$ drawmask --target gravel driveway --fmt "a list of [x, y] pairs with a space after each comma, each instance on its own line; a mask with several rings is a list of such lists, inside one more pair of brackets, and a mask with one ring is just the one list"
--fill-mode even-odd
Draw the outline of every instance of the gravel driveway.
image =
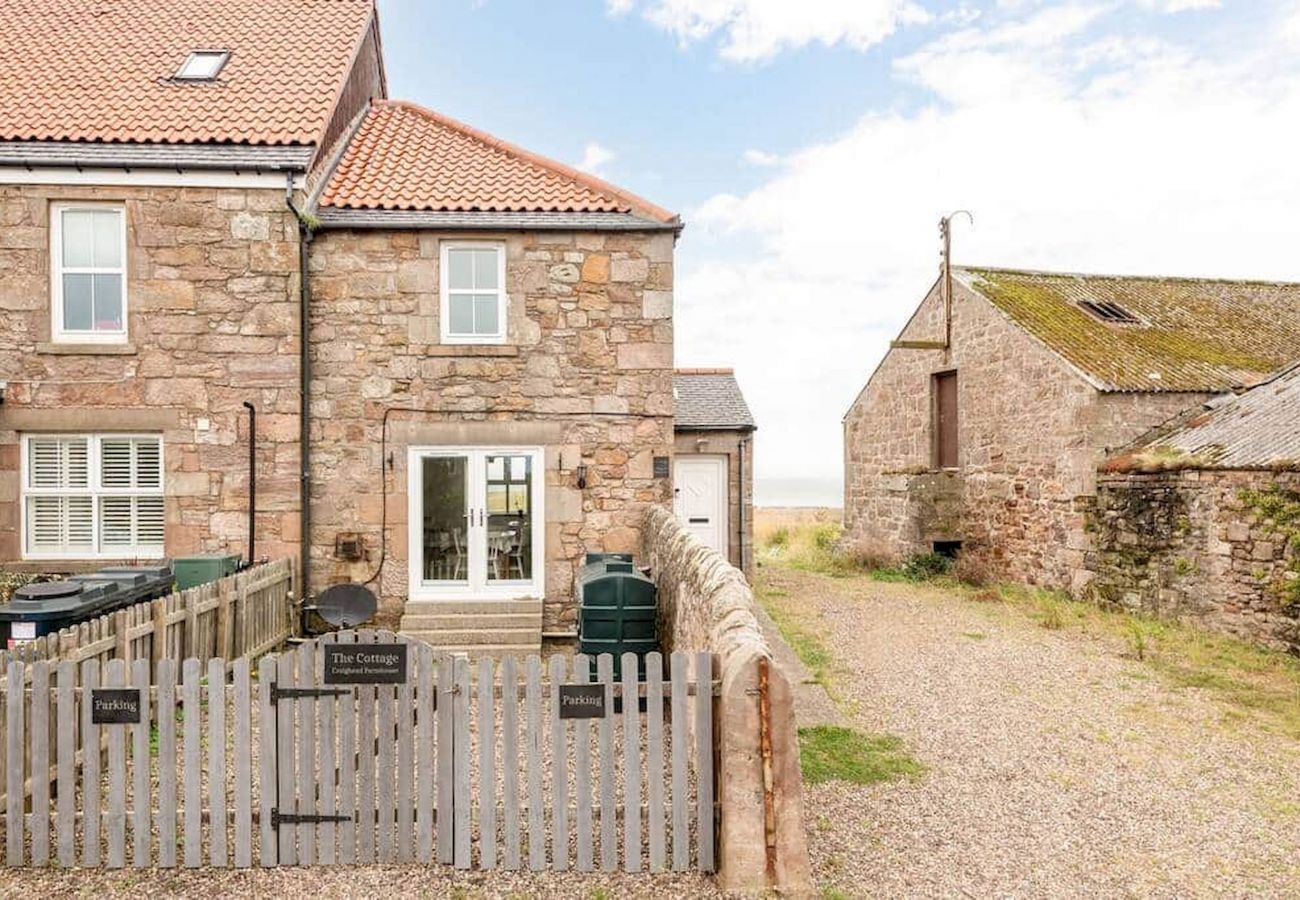
[[1123, 643], [1066, 630], [1050, 631], [996, 603], [977, 603], [934, 588], [825, 577], [769, 567], [760, 579], [788, 596], [778, 600], [822, 638], [836, 660], [833, 690], [852, 724], [865, 730], [900, 735], [928, 771], [917, 780], [858, 787], [835, 782], [808, 788], [805, 799], [816, 879], [851, 896], [1300, 896], [1300, 748], [1294, 740], [1262, 731], [1248, 715], [1234, 714], [1199, 689], [1171, 687], [1145, 664], [1125, 657]]

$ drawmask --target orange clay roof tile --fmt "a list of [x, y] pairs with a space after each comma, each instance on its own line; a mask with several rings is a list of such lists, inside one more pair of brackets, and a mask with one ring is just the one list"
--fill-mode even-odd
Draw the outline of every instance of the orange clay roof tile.
[[343, 209], [440, 211], [450, 212], [633, 212], [664, 222], [675, 221], [675, 215], [599, 179], [510, 144], [434, 111], [404, 101], [375, 101], [321, 194], [319, 206]]
[[[276, 145], [313, 143], [323, 130], [348, 67], [374, 12], [371, 0], [0, 0], [0, 139], [180, 143], [211, 142]], [[214, 82], [183, 82], [171, 80], [191, 51], [202, 49], [230, 50], [230, 58]]]

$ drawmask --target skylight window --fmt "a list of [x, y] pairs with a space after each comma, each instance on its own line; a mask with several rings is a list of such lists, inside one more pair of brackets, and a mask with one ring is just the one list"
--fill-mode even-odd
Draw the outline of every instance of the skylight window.
[[1079, 306], [1100, 320], [1109, 324], [1140, 324], [1141, 320], [1119, 304], [1109, 301], [1079, 301]]
[[176, 80], [189, 81], [214, 81], [230, 56], [229, 50], [198, 50], [191, 52], [174, 77]]

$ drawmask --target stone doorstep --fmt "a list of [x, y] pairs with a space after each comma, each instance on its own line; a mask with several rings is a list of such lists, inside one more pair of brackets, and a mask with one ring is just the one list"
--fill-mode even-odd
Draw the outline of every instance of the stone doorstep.
[[[440, 654], [464, 655], [476, 660], [485, 657], [497, 660], [513, 657], [521, 660], [532, 655], [539, 655], [541, 651], [540, 641], [536, 644], [489, 644], [467, 645], [435, 645], [436, 652]], [[408, 636], [425, 641], [425, 635], [415, 633]]]
[[540, 627], [504, 630], [479, 630], [474, 628], [433, 630], [414, 626], [403, 622], [399, 633], [412, 637], [416, 637], [436, 647], [490, 644], [515, 646], [519, 645], [540, 646], [541, 636]]
[[524, 629], [540, 629], [542, 615], [538, 612], [518, 614], [511, 613], [499, 614], [404, 615], [401, 620], [402, 628], [408, 631], [427, 631], [431, 632], [470, 629], [495, 632]]
[[538, 599], [525, 600], [487, 601], [462, 600], [448, 601], [435, 600], [419, 601], [407, 601], [402, 610], [403, 616], [432, 616], [455, 615], [473, 616], [503, 614], [534, 614], [540, 616], [542, 609], [542, 601]]

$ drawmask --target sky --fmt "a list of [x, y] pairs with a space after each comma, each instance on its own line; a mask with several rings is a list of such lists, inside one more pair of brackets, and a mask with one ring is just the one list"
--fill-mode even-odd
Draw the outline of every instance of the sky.
[[959, 208], [974, 215], [954, 226], [955, 263], [1091, 272], [1300, 280], [1300, 0], [1111, 0], [1103, 2], [852, 0], [378, 0], [391, 95], [415, 100], [538, 152], [594, 172], [682, 215], [686, 224], [675, 258], [676, 365], [733, 367], [759, 424], [755, 453], [757, 503], [839, 505], [842, 462], [841, 418], [938, 272], [938, 219]]

